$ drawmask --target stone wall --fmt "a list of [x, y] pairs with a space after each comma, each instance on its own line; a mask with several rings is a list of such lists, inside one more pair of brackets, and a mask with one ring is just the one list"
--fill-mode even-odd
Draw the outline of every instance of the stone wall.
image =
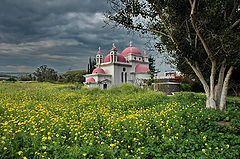
[[176, 82], [171, 79], [163, 78], [165, 79], [155, 79], [155, 80], [153, 84], [153, 90], [156, 91], [161, 91], [167, 94], [168, 95], [172, 95], [172, 92], [179, 92], [180, 90], [180, 83]]

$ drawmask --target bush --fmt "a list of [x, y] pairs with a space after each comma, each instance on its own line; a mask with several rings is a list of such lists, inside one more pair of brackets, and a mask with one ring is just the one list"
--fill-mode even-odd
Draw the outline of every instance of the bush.
[[85, 75], [87, 72], [84, 70], [77, 70], [75, 71], [68, 71], [62, 75], [65, 79], [64, 82], [71, 83], [80, 82], [78, 83], [83, 83], [85, 80], [86, 79], [82, 76]]
[[191, 84], [180, 84], [180, 91], [191, 91], [192, 89]]

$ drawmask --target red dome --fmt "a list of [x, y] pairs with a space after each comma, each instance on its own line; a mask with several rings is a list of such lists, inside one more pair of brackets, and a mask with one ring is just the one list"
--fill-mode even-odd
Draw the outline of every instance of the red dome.
[[97, 53], [98, 54], [103, 55], [102, 51], [99, 50]]
[[89, 78], [85, 81], [87, 82], [91, 82], [92, 83], [96, 82], [94, 78]]
[[141, 51], [136, 48], [131, 46], [123, 50], [122, 55], [125, 56], [126, 56], [131, 53], [133, 54], [142, 56], [141, 52], [139, 52]]
[[[124, 56], [119, 53], [117, 53], [117, 61], [120, 62], [126, 62], [126, 60]], [[105, 57], [104, 62], [104, 63], [109, 62], [110, 62], [110, 54], [109, 54]]]
[[95, 68], [92, 73], [93, 74], [105, 74], [105, 71], [101, 68]]
[[146, 66], [141, 64], [138, 64], [135, 68], [135, 72], [147, 72], [151, 70]]
[[98, 50], [97, 54], [103, 55], [103, 54], [100, 47], [99, 48], [99, 52]]

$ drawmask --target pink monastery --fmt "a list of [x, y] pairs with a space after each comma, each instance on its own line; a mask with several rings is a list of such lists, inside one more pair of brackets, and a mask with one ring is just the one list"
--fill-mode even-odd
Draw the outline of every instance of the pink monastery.
[[89, 74], [85, 75], [86, 80], [87, 81], [83, 83], [89, 88], [98, 87], [102, 89], [110, 88], [114, 86], [118, 86], [122, 84], [123, 83], [128, 83], [136, 85], [143, 85], [143, 83], [144, 79], [148, 79], [150, 78], [149, 69], [149, 64], [148, 57], [145, 53], [143, 56], [139, 49], [136, 49], [138, 48], [132, 46], [130, 41], [130, 46], [122, 51], [122, 53], [118, 53], [118, 52], [114, 44], [108, 55], [104, 58], [100, 48], [96, 55], [96, 69], [93, 70], [92, 74]]

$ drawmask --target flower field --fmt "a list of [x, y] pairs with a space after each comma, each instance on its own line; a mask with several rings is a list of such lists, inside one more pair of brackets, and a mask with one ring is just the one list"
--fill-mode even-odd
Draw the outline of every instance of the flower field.
[[[74, 85], [62, 84], [40, 83], [5, 83], [1, 82], [0, 87], [0, 158], [104, 158], [108, 159], [113, 158], [222, 158], [240, 158], [240, 123], [239, 102], [229, 102], [227, 111], [223, 113], [216, 110], [207, 110], [204, 105], [205, 98], [203, 94], [180, 93], [172, 97], [168, 97], [162, 93], [139, 89], [132, 86], [126, 85], [108, 90], [93, 89], [89, 90], [83, 87], [74, 90]], [[227, 121], [232, 123], [231, 127], [215, 124], [219, 121]]]

